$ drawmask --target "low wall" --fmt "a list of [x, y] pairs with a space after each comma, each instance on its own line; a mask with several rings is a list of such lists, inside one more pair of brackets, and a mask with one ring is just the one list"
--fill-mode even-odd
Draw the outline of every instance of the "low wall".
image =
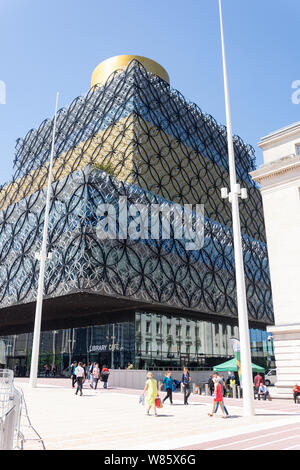
[[[144, 370], [132, 370], [110, 369], [109, 384], [111, 386], [126, 388], [138, 389], [142, 390], [144, 388], [146, 380], [147, 380], [146, 376], [148, 371]], [[212, 371], [199, 371], [195, 372], [190, 372], [192, 383], [199, 384], [208, 382], [209, 375], [213, 373]], [[155, 371], [150, 371], [153, 373], [153, 377], [157, 380], [162, 380], [164, 376], [164, 372], [153, 370]], [[182, 372], [178, 371], [174, 371], [172, 374], [172, 378], [181, 381], [182, 376]]]

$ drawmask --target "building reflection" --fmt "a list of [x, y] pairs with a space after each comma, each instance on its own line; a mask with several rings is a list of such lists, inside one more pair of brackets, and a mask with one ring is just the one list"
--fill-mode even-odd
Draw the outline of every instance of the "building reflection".
[[[239, 336], [238, 327], [224, 322], [205, 321], [154, 313], [137, 312], [122, 322], [97, 325], [81, 328], [74, 328], [42, 332], [41, 337], [39, 369], [39, 375], [45, 375], [45, 366], [56, 367], [56, 376], [70, 376], [70, 371], [69, 367], [73, 360], [82, 361], [87, 364], [93, 362], [98, 362], [101, 366], [106, 365], [110, 368], [126, 368], [129, 362], [139, 369], [162, 369], [171, 368], [176, 370], [187, 364], [191, 369], [206, 370], [211, 370], [213, 366], [233, 356], [230, 338]], [[6, 357], [4, 366], [14, 370], [16, 376], [25, 376], [29, 374], [32, 339], [32, 332], [24, 334], [0, 337]], [[273, 343], [270, 339], [271, 335], [264, 330], [256, 329], [250, 329], [250, 336], [252, 357], [255, 362], [266, 368], [273, 367], [274, 363]]]

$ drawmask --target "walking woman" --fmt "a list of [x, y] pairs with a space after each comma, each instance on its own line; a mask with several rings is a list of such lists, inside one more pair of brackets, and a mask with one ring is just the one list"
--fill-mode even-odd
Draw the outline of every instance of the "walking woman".
[[100, 371], [99, 364], [95, 364], [97, 365], [94, 365], [93, 370], [91, 375], [92, 377], [92, 381], [91, 388], [97, 389], [97, 385], [100, 377]]
[[190, 387], [191, 377], [189, 371], [187, 367], [184, 367], [182, 378], [182, 384], [184, 396], [184, 405], [188, 405], [188, 399], [191, 393], [190, 391]]
[[171, 376], [171, 371], [168, 371], [165, 376], [162, 383], [167, 394], [164, 398], [163, 401], [163, 403], [169, 398], [171, 405], [173, 404], [172, 399], [172, 392], [173, 380]]
[[222, 418], [226, 418], [229, 414], [225, 406], [224, 407], [223, 399], [222, 386], [218, 378], [214, 376], [213, 380], [215, 385], [214, 396], [214, 400], [212, 413], [208, 413], [211, 418], [217, 411], [219, 406], [220, 405], [222, 412]]
[[158, 396], [157, 380], [153, 379], [153, 375], [150, 371], [147, 375], [147, 379], [143, 393], [144, 396], [147, 391], [147, 405], [148, 403], [147, 415], [150, 415], [150, 411], [153, 406], [154, 412], [154, 414], [157, 418], [157, 413], [156, 408], [155, 401]]

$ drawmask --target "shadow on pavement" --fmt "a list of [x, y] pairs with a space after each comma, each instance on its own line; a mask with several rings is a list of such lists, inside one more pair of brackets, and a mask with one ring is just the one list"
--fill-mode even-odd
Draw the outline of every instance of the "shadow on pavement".
[[279, 412], [277, 413], [256, 413], [257, 418], [258, 417], [263, 416], [275, 416], [279, 417], [284, 416], [291, 416], [289, 417], [295, 416], [299, 416], [300, 418], [300, 413], [283, 413]]

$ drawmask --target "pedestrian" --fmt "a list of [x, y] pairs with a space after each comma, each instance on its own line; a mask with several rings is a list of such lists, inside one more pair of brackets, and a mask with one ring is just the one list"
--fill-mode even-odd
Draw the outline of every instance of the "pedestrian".
[[90, 363], [88, 369], [88, 379], [90, 382], [90, 387], [93, 388], [93, 375], [92, 375], [94, 367], [95, 367], [96, 363], [97, 362], [92, 362], [94, 363]]
[[213, 408], [212, 412], [208, 414], [211, 418], [217, 411], [219, 406], [220, 405], [222, 412], [222, 418], [226, 418], [229, 414], [226, 407], [224, 405], [223, 400], [222, 387], [220, 382], [218, 378], [214, 377], [213, 379], [215, 388], [214, 391], [214, 397]]
[[262, 396], [265, 401], [266, 401], [267, 397], [269, 396], [269, 392], [266, 386], [262, 383], [261, 383], [258, 389], [258, 391], [257, 396], [259, 401]]
[[75, 388], [75, 384], [76, 380], [75, 370], [77, 367], [77, 361], [73, 361], [73, 362], [70, 367], [71, 371], [72, 387], [73, 388]]
[[79, 362], [78, 366], [75, 368], [75, 372], [77, 387], [75, 394], [77, 395], [79, 390], [80, 393], [80, 396], [83, 396], [82, 390], [82, 386], [85, 379], [85, 375], [83, 366], [82, 362]]
[[190, 387], [191, 377], [189, 371], [187, 367], [184, 367], [183, 373], [182, 376], [182, 384], [184, 396], [184, 405], [188, 405], [188, 399], [191, 393], [190, 391]]
[[263, 384], [263, 380], [262, 376], [258, 372], [254, 378], [254, 384], [257, 391], [258, 391], [260, 385]]
[[216, 371], [213, 375], [213, 378], [217, 378], [218, 382], [221, 384], [222, 394], [224, 398], [224, 395], [226, 391], [226, 385], [225, 381], [224, 376], [221, 376], [221, 378], [217, 372]]
[[171, 371], [168, 371], [165, 376], [162, 383], [162, 386], [164, 386], [164, 388], [167, 394], [164, 398], [163, 401], [163, 403], [169, 398], [171, 406], [173, 404], [172, 399], [172, 394], [173, 380], [171, 376]]
[[52, 368], [52, 376], [55, 377], [56, 376], [56, 372], [57, 370], [56, 365], [53, 365]]
[[223, 397], [227, 396], [226, 395], [226, 383], [224, 375], [223, 375], [219, 378], [221, 379], [221, 383], [223, 392]]
[[103, 383], [103, 388], [106, 389], [107, 389], [107, 385], [109, 374], [109, 369], [104, 365], [101, 372], [100, 378]]
[[297, 397], [300, 396], [300, 387], [297, 383], [293, 388], [293, 396], [295, 404], [297, 403]]
[[91, 387], [95, 389], [95, 390], [97, 389], [97, 385], [100, 377], [100, 371], [99, 364], [95, 364], [95, 367], [94, 365], [92, 373], [91, 378], [92, 376], [92, 382]]
[[212, 396], [214, 392], [214, 385], [212, 373], [209, 377], [208, 382], [208, 387], [210, 394], [210, 396]]
[[85, 378], [87, 377], [87, 367], [86, 363], [82, 363], [82, 366], [84, 370]]
[[47, 363], [44, 367], [45, 369], [45, 377], [49, 377], [50, 371], [50, 367]]
[[227, 397], [231, 396], [232, 398], [233, 394], [233, 391], [234, 387], [236, 384], [236, 382], [234, 374], [230, 375], [229, 375], [226, 381], [226, 383]]
[[147, 411], [147, 415], [150, 415], [150, 411], [153, 406], [154, 412], [154, 416], [158, 417], [157, 412], [156, 405], [155, 401], [158, 396], [158, 391], [157, 382], [154, 378], [153, 380], [153, 376], [152, 372], [148, 372], [147, 377], [147, 379], [143, 393], [143, 397], [147, 391], [147, 402], [148, 406]]
[[95, 364], [96, 363], [92, 363], [90, 361], [87, 367], [87, 377], [88, 381], [92, 381], [92, 374], [93, 368]]

